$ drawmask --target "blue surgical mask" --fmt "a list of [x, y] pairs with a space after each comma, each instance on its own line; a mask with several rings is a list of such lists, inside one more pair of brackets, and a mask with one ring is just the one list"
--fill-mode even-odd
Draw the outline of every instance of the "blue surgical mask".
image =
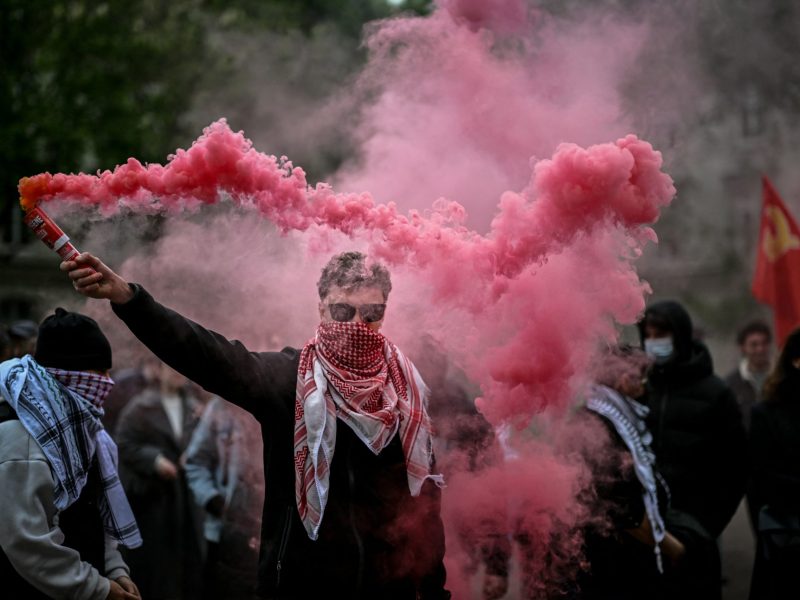
[[662, 364], [666, 362], [672, 357], [674, 350], [673, 341], [671, 337], [664, 337], [662, 338], [652, 338], [644, 340], [644, 348], [646, 353], [653, 358], [656, 364]]

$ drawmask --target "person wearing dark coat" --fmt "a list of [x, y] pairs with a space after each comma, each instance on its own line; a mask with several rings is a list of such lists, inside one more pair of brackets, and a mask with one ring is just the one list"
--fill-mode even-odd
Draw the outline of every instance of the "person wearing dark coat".
[[666, 514], [667, 527], [687, 547], [682, 572], [671, 577], [670, 582], [681, 597], [711, 600], [721, 597], [721, 567], [717, 540], [735, 513], [744, 493], [746, 482], [746, 435], [737, 401], [731, 390], [714, 373], [710, 353], [703, 343], [694, 339], [692, 321], [687, 311], [676, 301], [664, 301], [649, 305], [639, 326], [643, 346], [654, 362], [648, 374], [646, 402], [650, 412], [646, 421], [653, 436], [653, 449], [658, 459], [658, 467], [671, 492], [671, 506], [677, 511]]
[[752, 321], [744, 326], [737, 334], [737, 343], [742, 357], [738, 367], [731, 371], [725, 378], [725, 382], [735, 394], [741, 410], [745, 429], [749, 431], [751, 411], [753, 407], [760, 401], [763, 387], [771, 366], [771, 354], [772, 332], [768, 325], [761, 321]]
[[148, 389], [130, 401], [120, 414], [116, 435], [120, 457], [120, 475], [141, 531], [144, 542], [143, 547], [125, 552], [125, 557], [133, 572], [137, 574], [139, 587], [143, 597], [155, 600], [193, 600], [200, 597], [202, 588], [202, 514], [192, 500], [182, 462], [182, 456], [187, 447], [199, 419], [197, 402], [187, 391], [185, 378], [165, 365], [160, 370], [158, 387]]
[[209, 391], [249, 411], [261, 425], [264, 444], [265, 490], [257, 593], [264, 598], [298, 598], [333, 597], [423, 600], [446, 599], [444, 557], [444, 530], [440, 515], [442, 477], [437, 474], [432, 448], [432, 433], [427, 408], [428, 391], [416, 368], [380, 331], [391, 286], [388, 270], [359, 253], [349, 252], [332, 257], [318, 282], [320, 323], [315, 337], [300, 350], [288, 347], [279, 352], [253, 352], [157, 303], [141, 286], [129, 284], [96, 258], [87, 254], [62, 264], [79, 292], [91, 297], [111, 300], [114, 312], [149, 349], [171, 366]]
[[749, 600], [782, 600], [798, 596], [797, 568], [800, 564], [800, 328], [788, 336], [776, 366], [765, 384], [764, 400], [753, 408], [750, 435], [750, 500], [758, 516], [757, 529], [757, 550]]
[[142, 361], [139, 366], [120, 369], [112, 372], [115, 385], [107, 397], [104, 407], [104, 413], [102, 420], [105, 428], [115, 436], [119, 416], [129, 401], [140, 394], [147, 388], [158, 384], [158, 373], [160, 369], [160, 361], [152, 358]]
[[255, 594], [258, 559], [258, 548], [264, 492], [261, 431], [259, 426], [248, 413], [216, 396], [208, 402], [186, 452], [185, 473], [196, 504], [204, 511], [204, 525], [206, 553], [204, 564], [204, 599], [215, 600], [225, 597], [229, 600], [251, 600]]

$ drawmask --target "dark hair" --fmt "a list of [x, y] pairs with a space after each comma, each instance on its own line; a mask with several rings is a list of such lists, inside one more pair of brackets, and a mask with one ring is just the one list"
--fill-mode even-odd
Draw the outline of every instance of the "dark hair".
[[325, 266], [317, 283], [317, 287], [320, 299], [327, 297], [331, 287], [336, 286], [346, 290], [351, 291], [367, 287], [378, 287], [383, 294], [384, 300], [388, 299], [388, 295], [392, 288], [389, 271], [383, 264], [376, 262], [367, 265], [367, 257], [362, 252], [350, 251], [333, 256]]
[[643, 323], [644, 327], [651, 326], [662, 331], [672, 333], [674, 334], [674, 326], [666, 316], [660, 313], [647, 311], [644, 318]]
[[650, 359], [643, 351], [628, 344], [622, 344], [603, 349], [595, 367], [595, 382], [617, 390], [621, 376], [633, 372], [644, 372], [650, 364]]
[[787, 338], [781, 351], [775, 366], [764, 384], [763, 399], [770, 402], [784, 400], [795, 395], [800, 389], [800, 372], [792, 363], [800, 357], [800, 329], [794, 329]]
[[736, 338], [737, 343], [739, 346], [743, 345], [749, 336], [755, 334], [761, 334], [766, 336], [768, 342], [772, 342], [772, 332], [769, 326], [763, 320], [753, 320], [744, 325], [738, 332]]

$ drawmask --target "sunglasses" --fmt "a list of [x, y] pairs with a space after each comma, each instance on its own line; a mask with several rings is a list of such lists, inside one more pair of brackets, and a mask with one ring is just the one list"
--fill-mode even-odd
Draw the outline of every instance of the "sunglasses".
[[356, 313], [360, 314], [362, 321], [369, 323], [377, 322], [383, 319], [386, 307], [386, 303], [378, 304], [364, 304], [356, 306], [345, 303], [331, 303], [328, 306], [332, 319], [339, 322], [349, 322], [355, 317]]

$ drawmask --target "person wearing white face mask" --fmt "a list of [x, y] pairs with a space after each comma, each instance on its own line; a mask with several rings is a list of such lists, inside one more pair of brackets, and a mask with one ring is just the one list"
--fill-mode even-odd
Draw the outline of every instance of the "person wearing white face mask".
[[669, 361], [673, 354], [674, 350], [673, 342], [671, 336], [656, 338], [649, 338], [644, 340], [644, 348], [647, 355], [651, 357], [656, 364], [663, 364]]
[[671, 491], [671, 509], [665, 517], [667, 527], [687, 547], [683, 566], [669, 578], [674, 598], [713, 600], [721, 597], [720, 557], [716, 542], [735, 512], [744, 493], [745, 483], [746, 437], [738, 404], [733, 393], [723, 381], [714, 374], [711, 356], [705, 345], [694, 338], [691, 318], [683, 306], [673, 301], [661, 301], [648, 307], [639, 327], [643, 347], [653, 361], [649, 373], [645, 400], [650, 410], [646, 422], [653, 435], [653, 448], [658, 460], [658, 466]]

